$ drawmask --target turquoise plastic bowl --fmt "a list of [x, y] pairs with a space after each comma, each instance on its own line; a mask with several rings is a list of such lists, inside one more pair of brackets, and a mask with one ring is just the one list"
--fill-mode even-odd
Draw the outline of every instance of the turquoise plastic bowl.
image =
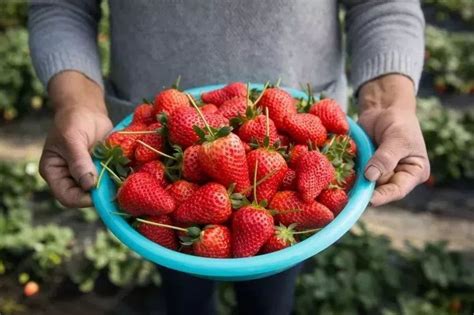
[[[349, 119], [351, 135], [358, 146], [358, 154], [356, 164], [357, 179], [351, 192], [348, 204], [334, 220], [319, 232], [305, 240], [295, 245], [277, 252], [247, 258], [225, 259], [204, 258], [185, 254], [167, 249], [149, 240], [136, 231], [122, 216], [112, 213], [119, 211], [114, 200], [117, 188], [106, 172], [103, 177], [100, 187], [92, 191], [93, 202], [101, 218], [109, 230], [121, 241], [132, 250], [148, 260], [162, 266], [201, 277], [218, 280], [237, 281], [261, 278], [281, 272], [321, 252], [339, 239], [354, 225], [366, 208], [374, 190], [374, 183], [367, 181], [362, 174], [367, 163], [373, 154], [374, 148], [369, 138], [365, 133], [353, 120]], [[197, 98], [204, 92], [220, 88], [224, 85], [213, 85], [186, 90], [192, 95]], [[115, 131], [122, 129], [131, 122], [132, 114], [115, 127]], [[305, 93], [292, 89], [285, 89], [295, 97], [306, 97]], [[101, 167], [99, 161], [95, 160], [96, 167], [100, 173]], [[252, 88], [262, 88], [262, 84], [251, 84]]]

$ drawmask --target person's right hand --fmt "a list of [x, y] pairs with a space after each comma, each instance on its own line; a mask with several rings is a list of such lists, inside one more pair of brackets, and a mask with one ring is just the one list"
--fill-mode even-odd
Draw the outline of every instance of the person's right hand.
[[48, 86], [48, 93], [55, 110], [54, 123], [47, 136], [40, 162], [39, 171], [50, 187], [54, 195], [60, 203], [67, 207], [86, 207], [91, 205], [91, 199], [88, 191], [95, 185], [97, 178], [97, 172], [91, 158], [90, 152], [93, 146], [104, 137], [112, 129], [112, 124], [108, 117], [102, 89], [95, 83], [76, 71], [65, 71], [52, 78]]

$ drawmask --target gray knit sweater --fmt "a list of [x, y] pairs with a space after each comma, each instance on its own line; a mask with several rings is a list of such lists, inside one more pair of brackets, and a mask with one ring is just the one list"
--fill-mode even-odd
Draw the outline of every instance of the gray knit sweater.
[[[144, 97], [149, 97], [162, 87], [169, 85], [178, 75], [182, 75], [182, 87], [186, 88], [195, 86], [233, 81], [263, 82], [281, 77], [284, 86], [299, 87], [301, 83], [311, 82], [315, 91], [324, 90], [345, 105], [346, 85], [344, 59], [345, 51], [342, 39], [338, 2], [334, 0], [145, 0], [110, 0], [111, 54], [110, 77], [106, 80], [107, 102], [114, 121], [132, 111], [132, 107]], [[412, 0], [384, 1], [346, 1], [346, 18], [347, 46], [351, 62], [351, 82], [355, 91], [366, 81], [387, 73], [401, 73], [411, 78], [417, 86], [423, 65], [424, 43], [423, 34], [424, 20], [419, 1]], [[55, 73], [70, 69], [79, 71], [104, 87], [97, 46], [97, 28], [100, 17], [100, 0], [33, 0], [29, 12], [30, 45], [34, 66], [39, 77], [45, 85]]]

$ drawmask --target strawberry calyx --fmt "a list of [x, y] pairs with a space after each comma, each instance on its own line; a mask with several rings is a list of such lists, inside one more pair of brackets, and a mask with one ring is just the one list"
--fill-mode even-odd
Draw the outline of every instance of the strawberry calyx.
[[300, 113], [308, 113], [311, 108], [313, 105], [315, 103], [321, 99], [321, 94], [319, 94], [315, 97], [313, 93], [312, 88], [310, 83], [307, 83], [305, 93], [306, 91], [306, 96], [298, 99], [297, 107], [297, 111]]
[[236, 184], [232, 183], [227, 190], [231, 204], [233, 209], [237, 209], [242, 207], [250, 203], [244, 194], [235, 192], [234, 193]]
[[115, 174], [114, 179], [120, 178], [122, 182], [124, 178], [129, 174], [131, 169], [127, 166], [131, 161], [125, 156], [124, 156], [122, 148], [119, 146], [111, 146], [104, 142], [99, 142], [94, 147], [92, 155], [96, 158], [100, 160], [103, 165], [103, 168], [100, 173], [95, 187], [99, 187], [102, 178], [106, 168], [109, 168], [111, 172]]
[[229, 126], [225, 126], [217, 129], [210, 126], [199, 107], [195, 101], [189, 93], [186, 93], [186, 95], [193, 106], [202, 120], [206, 128], [201, 128], [194, 124], [193, 129], [200, 139], [200, 143], [208, 142], [212, 142], [218, 139], [229, 135], [233, 128]]
[[185, 233], [185, 235], [180, 236], [180, 238], [182, 245], [192, 245], [195, 241], [199, 239], [201, 235], [202, 229], [197, 226], [193, 226], [185, 228], [180, 227], [162, 223], [155, 222], [140, 218], [136, 218], [136, 221], [141, 223], [146, 224], [152, 225], [164, 228], [172, 229], [181, 232]]
[[339, 168], [339, 171], [344, 173], [348, 171], [354, 167], [354, 160], [355, 156], [349, 152], [350, 144], [350, 138], [347, 136], [340, 136], [333, 135], [327, 144], [323, 147], [322, 152], [328, 159], [336, 169]]

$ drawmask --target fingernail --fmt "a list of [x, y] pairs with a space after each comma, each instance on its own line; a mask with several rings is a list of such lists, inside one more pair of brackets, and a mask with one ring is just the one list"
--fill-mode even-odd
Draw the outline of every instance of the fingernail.
[[79, 183], [82, 189], [87, 190], [88, 190], [93, 187], [95, 183], [95, 179], [93, 174], [89, 172], [89, 173], [84, 174], [79, 180]]
[[380, 170], [376, 167], [372, 165], [368, 167], [365, 172], [365, 177], [370, 181], [376, 181], [380, 178], [381, 174]]

